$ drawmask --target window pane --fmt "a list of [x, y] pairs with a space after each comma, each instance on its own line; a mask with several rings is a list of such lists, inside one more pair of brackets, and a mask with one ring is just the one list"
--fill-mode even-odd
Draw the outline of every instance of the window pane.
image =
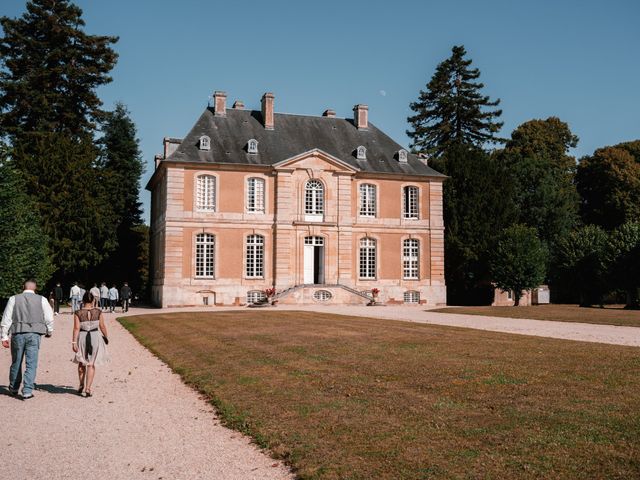
[[216, 177], [209, 175], [201, 175], [197, 177], [196, 200], [196, 209], [199, 211], [215, 211], [215, 199]]
[[321, 182], [317, 180], [309, 180], [305, 187], [305, 214], [323, 214], [324, 210], [324, 203], [323, 186]]
[[196, 266], [195, 273], [195, 277], [214, 278], [214, 257], [215, 237], [211, 234], [201, 233], [196, 236], [196, 253], [195, 260]]
[[376, 278], [376, 240], [369, 238], [364, 238], [360, 240], [359, 263], [359, 274], [360, 278]]
[[247, 237], [246, 250], [246, 276], [249, 278], [262, 278], [264, 273], [264, 238], [260, 235], [250, 235]]
[[403, 188], [403, 217], [410, 219], [418, 219], [418, 188], [414, 186], [408, 186]]
[[258, 178], [248, 178], [247, 195], [247, 212], [264, 213], [265, 209], [265, 197], [264, 179]]
[[403, 279], [419, 279], [419, 242], [415, 239], [407, 239], [403, 241]]
[[360, 184], [360, 215], [374, 217], [376, 214], [376, 186], [371, 184]]

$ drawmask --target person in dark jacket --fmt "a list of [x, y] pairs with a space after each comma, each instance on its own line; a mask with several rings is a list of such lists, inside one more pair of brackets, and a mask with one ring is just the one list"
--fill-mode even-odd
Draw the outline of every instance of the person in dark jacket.
[[54, 289], [54, 315], [58, 315], [60, 310], [60, 305], [61, 303], [64, 299], [64, 295], [63, 290], [59, 281]]
[[123, 313], [124, 312], [128, 312], [129, 305], [132, 295], [132, 291], [127, 282], [126, 281], [120, 291], [120, 298], [122, 302]]

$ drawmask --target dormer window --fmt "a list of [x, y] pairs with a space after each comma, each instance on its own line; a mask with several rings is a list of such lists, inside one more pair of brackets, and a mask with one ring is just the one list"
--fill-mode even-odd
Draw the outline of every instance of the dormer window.
[[202, 150], [210, 150], [210, 138], [207, 136], [201, 136], [199, 140], [199, 149]]
[[366, 160], [366, 148], [363, 146], [359, 146], [356, 151], [356, 158], [359, 160]]
[[247, 152], [250, 154], [257, 154], [258, 152], [258, 141], [254, 139], [250, 139], [248, 142], [247, 147]]
[[398, 152], [398, 161], [401, 163], [406, 163], [407, 161], [407, 151], [403, 149], [400, 149]]

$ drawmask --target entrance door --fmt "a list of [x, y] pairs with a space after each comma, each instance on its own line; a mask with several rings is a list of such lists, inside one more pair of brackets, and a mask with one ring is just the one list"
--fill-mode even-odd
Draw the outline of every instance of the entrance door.
[[317, 236], [311, 236], [309, 237], [305, 237], [304, 244], [304, 261], [303, 284], [324, 284], [324, 238]]

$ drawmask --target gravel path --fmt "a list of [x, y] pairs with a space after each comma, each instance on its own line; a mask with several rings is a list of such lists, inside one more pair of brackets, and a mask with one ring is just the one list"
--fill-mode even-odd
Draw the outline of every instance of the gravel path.
[[23, 401], [9, 396], [6, 388], [10, 361], [10, 351], [0, 347], [0, 411], [2, 426], [0, 445], [3, 478], [15, 480], [100, 478], [105, 479], [163, 479], [167, 480], [226, 479], [290, 479], [294, 478], [282, 463], [270, 458], [238, 433], [221, 426], [211, 406], [144, 348], [108, 314], [107, 321], [110, 337], [109, 349], [112, 359], [109, 365], [97, 369], [93, 398], [76, 396], [77, 374], [76, 366], [71, 363], [71, 314], [56, 316], [55, 332], [51, 340], [43, 338], [34, 399]]

